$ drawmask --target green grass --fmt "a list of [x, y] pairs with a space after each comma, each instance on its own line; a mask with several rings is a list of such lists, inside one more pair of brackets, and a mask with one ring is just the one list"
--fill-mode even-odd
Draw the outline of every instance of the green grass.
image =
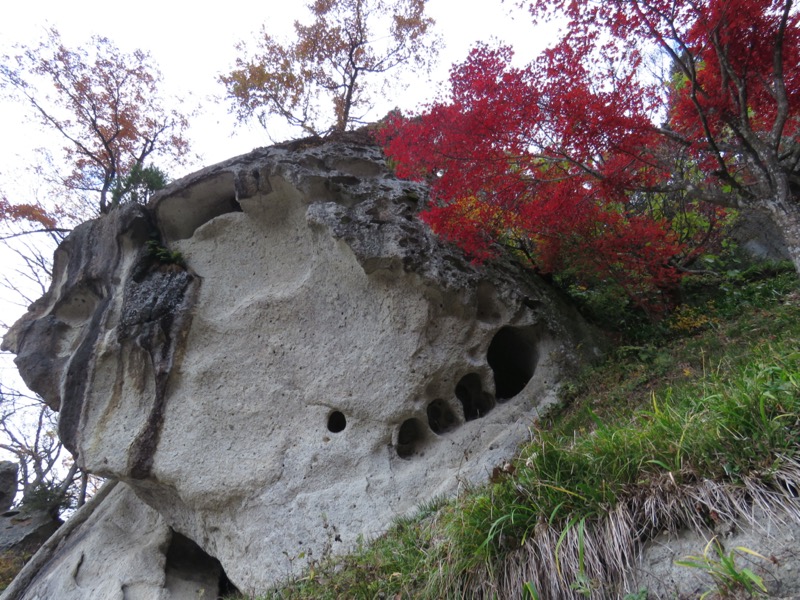
[[603, 514], [634, 486], [641, 487], [659, 481], [668, 473], [678, 485], [706, 479], [739, 483], [744, 475], [756, 473], [765, 478], [780, 465], [778, 456], [797, 453], [800, 430], [800, 352], [782, 343], [753, 349], [750, 364], [731, 373], [707, 375], [698, 387], [684, 386], [679, 390], [652, 394], [650, 408], [636, 410], [630, 418], [598, 422], [591, 432], [573, 435], [539, 426], [535, 430], [537, 441], [523, 450], [515, 476], [503, 483], [510, 491], [494, 496], [508, 505], [500, 505], [496, 499], [492, 510], [511, 516], [519, 505], [525, 507], [509, 526], [514, 528], [518, 537], [526, 537], [542, 514], [550, 520], [591, 517]]
[[297, 580], [289, 581], [261, 597], [270, 599], [381, 598], [502, 598], [514, 594], [529, 597], [602, 597], [606, 594], [629, 592], [624, 572], [647, 537], [665, 529], [712, 525], [716, 514], [702, 508], [703, 494], [710, 494], [733, 515], [746, 515], [748, 499], [762, 492], [770, 503], [790, 484], [800, 485], [800, 302], [796, 276], [783, 268], [736, 277], [724, 284], [695, 285], [679, 318], [659, 324], [654, 343], [623, 343], [607, 363], [584, 372], [563, 388], [563, 406], [535, 424], [533, 442], [522, 448], [506, 474], [493, 483], [422, 508], [415, 517], [398, 520], [384, 536], [356, 547], [350, 555], [323, 559]]

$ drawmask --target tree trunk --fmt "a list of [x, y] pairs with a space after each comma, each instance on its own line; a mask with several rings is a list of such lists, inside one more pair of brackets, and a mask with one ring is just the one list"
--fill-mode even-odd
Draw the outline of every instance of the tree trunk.
[[88, 481], [89, 476], [87, 472], [83, 471], [81, 473], [81, 482], [77, 500], [76, 503], [76, 507], [79, 508], [85, 504], [86, 500]]
[[800, 198], [791, 195], [790, 197], [771, 201], [765, 204], [769, 214], [781, 233], [788, 253], [790, 258], [794, 264], [796, 270], [800, 276]]

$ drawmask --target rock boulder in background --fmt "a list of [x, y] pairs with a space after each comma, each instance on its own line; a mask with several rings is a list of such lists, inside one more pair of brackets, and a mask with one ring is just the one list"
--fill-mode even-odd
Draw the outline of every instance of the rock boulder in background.
[[0, 461], [0, 513], [7, 511], [12, 506], [17, 492], [18, 480], [18, 473], [19, 465], [11, 461]]

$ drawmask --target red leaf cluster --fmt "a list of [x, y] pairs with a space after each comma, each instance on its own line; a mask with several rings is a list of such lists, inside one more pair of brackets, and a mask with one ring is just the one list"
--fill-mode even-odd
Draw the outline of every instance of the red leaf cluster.
[[[452, 70], [453, 102], [432, 106], [427, 114], [409, 121], [394, 115], [383, 131], [387, 154], [396, 162], [399, 177], [428, 178], [432, 186], [432, 204], [422, 216], [438, 234], [454, 242], [479, 261], [494, 256], [502, 245], [525, 253], [541, 273], [569, 272], [579, 278], [593, 281], [612, 280], [627, 290], [633, 299], [643, 304], [657, 304], [660, 291], [674, 286], [680, 275], [668, 262], [683, 249], [664, 222], [627, 212], [626, 186], [648, 182], [651, 178], [650, 171], [632, 163], [626, 146], [643, 147], [647, 131], [634, 119], [627, 118], [618, 101], [576, 89], [571, 97], [548, 97], [547, 90], [537, 85], [537, 74], [531, 69], [517, 69], [510, 66], [511, 52], [507, 47], [497, 50], [482, 47], [474, 49], [467, 62]], [[599, 161], [592, 160], [603, 146], [619, 148]], [[569, 107], [581, 106], [594, 119], [579, 119]], [[539, 139], [559, 140], [546, 149], [537, 143]]]
[[[513, 66], [511, 48], [478, 47], [450, 72], [451, 98], [429, 106], [425, 114], [409, 119], [391, 115], [381, 135], [387, 155], [396, 163], [398, 176], [428, 180], [432, 188], [432, 203], [422, 215], [432, 228], [480, 261], [507, 247], [525, 255], [540, 272], [566, 274], [577, 282], [616, 284], [640, 307], [663, 308], [682, 275], [677, 266], [691, 261], [716, 234], [723, 210], [694, 201], [707, 200], [729, 206], [743, 206], [751, 183], [758, 179], [742, 146], [770, 143], [765, 132], [772, 132], [778, 148], [788, 139], [796, 144], [800, 87], [798, 60], [800, 28], [785, 3], [765, 0], [712, 0], [701, 4], [679, 0], [616, 0], [605, 2], [538, 0], [530, 8], [536, 18], [565, 13], [569, 20], [563, 39], [526, 67]], [[657, 50], [667, 57], [669, 75], [658, 80], [643, 58]], [[715, 187], [702, 195], [696, 191], [713, 180]]]
[[56, 220], [53, 216], [49, 215], [45, 209], [39, 205], [27, 204], [10, 204], [5, 197], [0, 199], [0, 223], [18, 222], [23, 221], [40, 225], [46, 229], [52, 229], [56, 227]]

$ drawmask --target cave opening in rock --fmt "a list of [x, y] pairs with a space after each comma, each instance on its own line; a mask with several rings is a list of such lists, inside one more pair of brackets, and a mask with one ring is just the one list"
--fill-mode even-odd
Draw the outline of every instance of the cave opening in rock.
[[199, 545], [189, 538], [173, 530], [166, 556], [165, 575], [166, 575], [165, 586], [171, 597], [190, 597], [205, 600], [215, 600], [220, 597], [227, 597], [240, 594], [225, 573], [220, 561], [206, 553]]
[[480, 377], [477, 373], [469, 373], [461, 378], [457, 384], [455, 390], [456, 396], [462, 404], [465, 421], [470, 421], [482, 417], [492, 409], [495, 405], [495, 400], [493, 396], [483, 390], [482, 383]]
[[426, 436], [425, 429], [425, 425], [419, 420], [415, 418], [410, 418], [403, 422], [398, 433], [396, 450], [399, 457], [406, 459], [420, 453], [421, 448], [424, 444]]
[[495, 390], [498, 401], [506, 400], [512, 398], [521, 392], [533, 376], [538, 360], [538, 347], [539, 335], [534, 327], [519, 328], [507, 326], [500, 329], [490, 343], [487, 354], [487, 361], [494, 374]]
[[342, 431], [346, 428], [346, 418], [344, 414], [340, 411], [333, 411], [329, 416], [327, 426], [328, 430], [333, 433], [338, 433]]
[[435, 399], [428, 405], [427, 410], [428, 425], [433, 432], [439, 435], [452, 430], [457, 426], [457, 418], [455, 413], [448, 404], [441, 399]]

